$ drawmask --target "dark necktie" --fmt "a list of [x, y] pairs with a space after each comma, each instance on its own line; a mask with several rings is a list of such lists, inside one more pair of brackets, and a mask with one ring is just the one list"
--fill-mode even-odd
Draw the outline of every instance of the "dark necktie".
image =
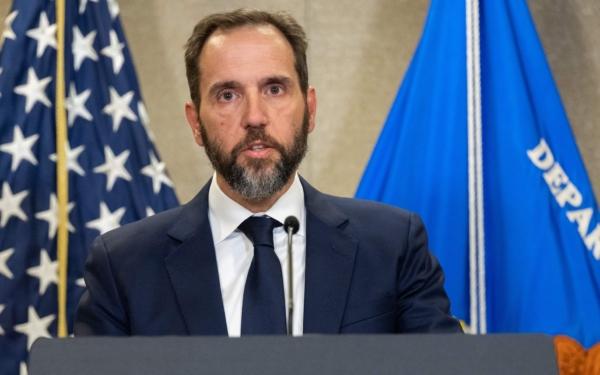
[[274, 251], [273, 236], [273, 228], [283, 225], [270, 217], [257, 217], [253, 216], [244, 221], [238, 228], [254, 243], [254, 256], [248, 274], [243, 297], [241, 335], [263, 334], [283, 334], [287, 333], [286, 326], [285, 300], [282, 273], [280, 261]]

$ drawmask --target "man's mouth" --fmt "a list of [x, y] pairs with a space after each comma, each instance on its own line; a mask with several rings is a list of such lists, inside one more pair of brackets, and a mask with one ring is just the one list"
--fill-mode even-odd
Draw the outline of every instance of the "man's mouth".
[[243, 154], [244, 154], [250, 157], [257, 158], [264, 158], [270, 155], [273, 149], [270, 144], [263, 142], [254, 142], [249, 145], [243, 150]]

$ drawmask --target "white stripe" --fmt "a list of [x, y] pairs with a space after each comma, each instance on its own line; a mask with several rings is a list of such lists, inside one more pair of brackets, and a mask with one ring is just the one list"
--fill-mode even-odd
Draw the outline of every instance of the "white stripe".
[[468, 197], [469, 205], [468, 209], [469, 219], [469, 266], [470, 302], [470, 320], [469, 324], [472, 331], [471, 333], [478, 333], [478, 314], [477, 303], [478, 295], [477, 290], [476, 267], [476, 253], [475, 188], [474, 190], [475, 180], [474, 141], [474, 116], [473, 93], [473, 58], [472, 35], [472, 0], [465, 0], [466, 6], [466, 41], [467, 87], [468, 140]]

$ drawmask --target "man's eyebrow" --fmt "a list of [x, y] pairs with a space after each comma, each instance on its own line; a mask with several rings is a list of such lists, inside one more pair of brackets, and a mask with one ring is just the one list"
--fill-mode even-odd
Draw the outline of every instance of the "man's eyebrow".
[[209, 91], [209, 96], [212, 96], [224, 89], [233, 89], [238, 88], [241, 86], [239, 82], [233, 81], [219, 81], [221, 82], [217, 82], [210, 86]]
[[270, 76], [265, 78], [260, 81], [261, 85], [277, 84], [282, 84], [286, 86], [291, 86], [293, 81], [290, 77], [283, 75], [277, 75], [273, 76]]

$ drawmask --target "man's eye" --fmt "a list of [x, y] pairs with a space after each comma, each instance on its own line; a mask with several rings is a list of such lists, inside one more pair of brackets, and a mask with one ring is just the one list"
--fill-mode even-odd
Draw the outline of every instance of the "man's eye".
[[274, 95], [278, 95], [283, 93], [283, 88], [279, 85], [272, 85], [268, 87], [269, 94]]
[[226, 101], [232, 101], [235, 97], [235, 96], [234, 92], [230, 91], [225, 91], [221, 93], [220, 93], [218, 97], [219, 100]]

